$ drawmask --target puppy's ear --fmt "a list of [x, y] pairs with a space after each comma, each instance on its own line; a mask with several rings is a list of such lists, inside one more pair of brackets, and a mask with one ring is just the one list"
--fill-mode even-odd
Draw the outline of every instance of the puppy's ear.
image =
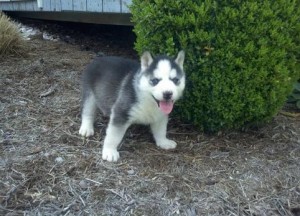
[[175, 61], [179, 66], [183, 71], [183, 65], [185, 57], [185, 53], [182, 49], [178, 54], [176, 59], [175, 60]]
[[142, 54], [141, 59], [141, 67], [142, 71], [146, 70], [150, 65], [153, 61], [153, 59], [150, 53], [151, 52], [146, 51]]

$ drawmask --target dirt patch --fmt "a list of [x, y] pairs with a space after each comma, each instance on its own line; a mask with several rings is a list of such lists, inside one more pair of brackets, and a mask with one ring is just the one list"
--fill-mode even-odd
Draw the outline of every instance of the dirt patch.
[[234, 132], [210, 136], [198, 131], [190, 125], [183, 124], [172, 118], [169, 127], [169, 136], [178, 142], [178, 149], [171, 151], [164, 151], [155, 146], [147, 127], [133, 126], [128, 132], [123, 144], [120, 148], [121, 160], [117, 163], [104, 162], [101, 158], [101, 150], [107, 119], [99, 118], [96, 123], [96, 135], [89, 139], [83, 140], [78, 134], [80, 123], [80, 76], [87, 63], [98, 53], [137, 57], [132, 48], [132, 42], [126, 42], [126, 38], [120, 43], [114, 32], [108, 29], [103, 32], [74, 38], [67, 37], [68, 41], [47, 41], [37, 37], [28, 42], [32, 50], [23, 58], [10, 58], [0, 60], [1, 81], [0, 90], [0, 215], [257, 215], [300, 215], [300, 116], [291, 117], [281, 114], [275, 117], [273, 121], [261, 128], [244, 132]]

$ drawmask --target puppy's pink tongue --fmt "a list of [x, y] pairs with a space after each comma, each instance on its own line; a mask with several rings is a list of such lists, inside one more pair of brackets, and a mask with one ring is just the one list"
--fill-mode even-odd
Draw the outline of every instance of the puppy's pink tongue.
[[162, 112], [166, 114], [172, 113], [171, 112], [173, 108], [173, 102], [171, 101], [160, 101], [159, 103], [159, 107]]

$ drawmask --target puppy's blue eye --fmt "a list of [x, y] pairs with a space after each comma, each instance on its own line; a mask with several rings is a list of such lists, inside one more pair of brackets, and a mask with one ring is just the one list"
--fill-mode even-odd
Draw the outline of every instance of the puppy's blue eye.
[[157, 85], [158, 84], [160, 80], [156, 78], [154, 78], [150, 80], [150, 84], [153, 86]]
[[177, 78], [173, 78], [171, 79], [176, 86], [179, 82], [179, 79]]

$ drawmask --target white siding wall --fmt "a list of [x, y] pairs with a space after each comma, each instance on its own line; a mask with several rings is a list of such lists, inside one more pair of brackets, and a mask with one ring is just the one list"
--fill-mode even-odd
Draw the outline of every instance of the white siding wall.
[[14, 11], [79, 11], [94, 12], [125, 13], [129, 13], [128, 5], [131, 3], [131, 0], [42, 0], [43, 4], [42, 3], [43, 8], [38, 8], [37, 1], [35, 0], [25, 0], [21, 1], [0, 1], [0, 10]]

